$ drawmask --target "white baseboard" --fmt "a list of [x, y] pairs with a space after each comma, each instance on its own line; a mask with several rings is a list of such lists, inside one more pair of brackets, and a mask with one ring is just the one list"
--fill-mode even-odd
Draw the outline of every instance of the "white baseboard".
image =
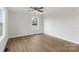
[[39, 33], [32, 33], [30, 34], [22, 34], [18, 35], [10, 36], [7, 38], [12, 38], [24, 36], [27, 36], [35, 34], [41, 34]]
[[75, 44], [78, 44], [79, 46], [79, 42], [74, 40], [72, 40], [59, 36], [51, 35], [47, 33], [44, 34], [46, 34], [54, 37], [59, 38], [63, 40], [71, 42]]

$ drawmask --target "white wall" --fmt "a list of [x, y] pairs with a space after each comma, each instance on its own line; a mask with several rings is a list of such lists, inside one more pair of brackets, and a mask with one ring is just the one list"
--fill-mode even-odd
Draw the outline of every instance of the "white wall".
[[43, 21], [42, 16], [36, 16], [39, 17], [39, 21], [40, 19], [39, 24], [39, 30], [34, 31], [33, 29], [32, 31], [32, 17], [37, 15], [33, 15], [25, 13], [12, 11], [9, 11], [9, 15], [8, 26], [8, 33], [9, 37], [14, 37], [28, 35], [33, 34], [42, 33], [43, 31]]
[[45, 33], [50, 35], [53, 36], [57, 37], [62, 39], [62, 38], [68, 41], [69, 41], [79, 44], [79, 10], [78, 12], [79, 9], [71, 8], [64, 8], [61, 10], [57, 11], [50, 13], [52, 14], [44, 15], [44, 31]]

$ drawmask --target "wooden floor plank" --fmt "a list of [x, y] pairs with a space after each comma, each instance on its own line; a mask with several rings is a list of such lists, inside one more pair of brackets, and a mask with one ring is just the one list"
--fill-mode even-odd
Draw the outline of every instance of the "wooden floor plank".
[[20, 37], [14, 38], [10, 38], [6, 46], [8, 48], [8, 52], [75, 52], [79, 51], [79, 45], [77, 45], [73, 43], [63, 40], [62, 40], [58, 38], [49, 36], [50, 35], [42, 34], [36, 34], [38, 35], [33, 35]]

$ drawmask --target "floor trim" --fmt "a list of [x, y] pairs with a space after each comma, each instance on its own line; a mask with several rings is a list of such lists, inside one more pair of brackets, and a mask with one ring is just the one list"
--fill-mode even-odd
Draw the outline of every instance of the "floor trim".
[[17, 36], [7, 38], [9, 39], [16, 38], [23, 37], [27, 37], [25, 36], [29, 37], [27, 36], [37, 35], [42, 34], [44, 33], [38, 33], [34, 34], [25, 35]]
[[48, 34], [49, 33], [45, 33], [43, 34], [47, 34], [47, 35], [55, 37], [63, 40], [71, 42], [75, 44], [78, 44], [79, 46], [79, 42], [72, 40], [70, 40], [66, 38], [60, 36], [56, 36]]

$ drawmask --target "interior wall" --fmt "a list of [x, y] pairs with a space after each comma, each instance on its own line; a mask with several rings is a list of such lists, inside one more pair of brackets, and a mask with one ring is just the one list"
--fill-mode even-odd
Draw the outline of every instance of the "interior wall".
[[79, 9], [77, 8], [63, 8], [62, 10], [58, 10], [54, 12], [53, 12], [50, 14], [44, 15], [44, 32], [49, 35], [57, 37], [65, 40], [73, 42], [79, 44], [79, 10], [78, 12]]
[[[34, 15], [25, 13], [12, 11], [9, 11], [9, 15], [8, 26], [8, 33], [9, 37], [13, 37], [22, 36], [33, 34], [42, 33], [43, 31], [43, 18], [42, 20], [43, 17], [38, 15]], [[36, 17], [35, 16], [39, 17], [39, 30], [33, 30], [32, 27], [32, 17]]]

